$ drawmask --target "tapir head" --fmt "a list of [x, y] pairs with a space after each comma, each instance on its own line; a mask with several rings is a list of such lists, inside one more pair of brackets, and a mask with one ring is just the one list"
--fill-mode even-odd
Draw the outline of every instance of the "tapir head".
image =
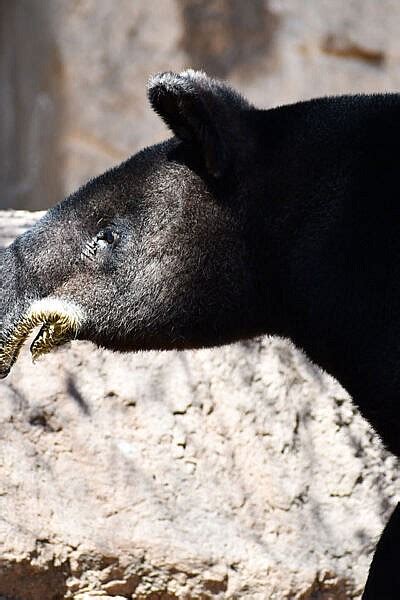
[[50, 210], [33, 228], [15, 240], [0, 256], [1, 291], [0, 306], [0, 375], [6, 377], [26, 337], [37, 326], [41, 327], [30, 349], [35, 357], [71, 339], [89, 340], [101, 346], [117, 350], [188, 348], [225, 343], [257, 330], [257, 281], [252, 267], [253, 227], [247, 216], [249, 190], [245, 188], [254, 158], [246, 120], [253, 110], [242, 97], [225, 85], [190, 69], [182, 74], [166, 73], [151, 78], [148, 94], [151, 105], [173, 131], [174, 138], [140, 152], [119, 166], [96, 178]]

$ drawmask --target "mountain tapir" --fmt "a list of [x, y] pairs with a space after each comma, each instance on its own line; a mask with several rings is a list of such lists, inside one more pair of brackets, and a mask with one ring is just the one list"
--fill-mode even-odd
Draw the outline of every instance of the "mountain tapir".
[[[400, 94], [380, 94], [322, 98], [267, 110], [257, 109], [226, 84], [189, 69], [181, 74], [169, 72], [153, 76], [148, 87], [149, 102], [175, 135], [167, 141], [145, 149], [89, 183], [50, 210], [33, 228], [16, 239], [0, 256], [0, 377], [6, 377], [30, 331], [39, 324], [41, 328], [30, 348], [35, 357], [71, 339], [88, 340], [112, 350], [183, 349], [219, 345], [267, 333], [291, 338], [310, 358], [340, 381], [391, 452], [400, 456]], [[400, 517], [397, 508], [379, 543], [363, 599], [400, 599]]]

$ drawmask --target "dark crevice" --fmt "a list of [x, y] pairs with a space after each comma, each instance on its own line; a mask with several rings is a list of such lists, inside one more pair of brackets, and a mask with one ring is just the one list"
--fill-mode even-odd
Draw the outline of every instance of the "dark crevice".
[[90, 406], [86, 401], [77, 387], [74, 378], [71, 374], [67, 374], [66, 379], [66, 390], [69, 396], [76, 402], [82, 413], [86, 415], [90, 415]]
[[358, 45], [345, 39], [342, 39], [333, 35], [328, 35], [321, 47], [323, 53], [344, 59], [355, 60], [361, 61], [372, 66], [382, 66], [385, 61], [385, 53], [381, 51], [369, 49]]
[[0, 595], [13, 600], [36, 600], [40, 599], [53, 600], [63, 600], [67, 591], [66, 581], [70, 575], [69, 565], [66, 563], [60, 566], [50, 565], [47, 567], [37, 567], [31, 564], [30, 560], [26, 559], [19, 562], [3, 564], [0, 563]]

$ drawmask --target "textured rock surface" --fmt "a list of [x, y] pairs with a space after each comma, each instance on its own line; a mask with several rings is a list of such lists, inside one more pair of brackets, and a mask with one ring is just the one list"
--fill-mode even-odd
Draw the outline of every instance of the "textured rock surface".
[[[264, 339], [221, 349], [194, 353], [121, 356], [99, 351], [87, 344], [72, 344], [32, 366], [26, 353], [8, 380], [0, 384], [0, 598], [23, 600], [120, 598], [218, 598], [329, 600], [359, 597], [374, 542], [398, 494], [396, 466], [338, 386], [284, 341]], [[51, 0], [0, 2], [0, 154], [1, 207], [45, 208], [88, 179], [142, 147], [168, 135], [162, 123], [147, 107], [145, 86], [149, 73], [193, 65], [229, 79], [255, 103], [267, 106], [323, 94], [400, 89], [400, 6], [393, 0], [268, 0], [164, 0], [158, 3], [141, 0]], [[0, 235], [3, 245], [33, 220], [33, 215], [0, 213]]]
[[[20, 600], [79, 598], [223, 598], [320, 600], [358, 598], [366, 574], [373, 544], [395, 500], [397, 468], [394, 462], [348, 400], [344, 391], [285, 341], [265, 338], [216, 350], [181, 353], [155, 353], [124, 356], [97, 350], [87, 343], [72, 343], [32, 365], [27, 350], [0, 389], [0, 594]], [[1, 239], [33, 222], [32, 214], [1, 213]]]

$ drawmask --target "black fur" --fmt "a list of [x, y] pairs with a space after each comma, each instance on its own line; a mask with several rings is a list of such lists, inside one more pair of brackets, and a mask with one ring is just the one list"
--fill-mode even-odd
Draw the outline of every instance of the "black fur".
[[181, 74], [168, 72], [157, 75], [150, 80], [148, 88], [148, 96], [153, 109], [159, 114], [177, 137], [182, 141], [195, 146], [200, 150], [204, 164], [210, 174], [217, 178], [222, 176], [227, 170], [232, 160], [231, 145], [235, 138], [231, 131], [231, 127], [235, 128], [235, 117], [239, 116], [242, 111], [249, 108], [249, 104], [236, 92], [221, 82], [211, 79], [201, 72], [189, 70]]
[[[150, 80], [149, 101], [177, 137], [141, 152], [119, 166], [97, 178], [50, 211], [31, 231], [17, 239], [2, 257], [3, 294], [0, 304], [4, 326], [9, 328], [33, 299], [50, 296], [70, 299], [85, 308], [86, 318], [78, 337], [117, 350], [188, 348], [218, 345], [264, 333], [290, 337], [307, 355], [341, 382], [392, 452], [400, 457], [399, 387], [400, 365], [400, 235], [399, 166], [400, 94], [367, 95], [324, 98], [266, 111], [255, 109], [226, 85], [189, 70], [182, 74], [164, 73]], [[365, 598], [400, 598], [398, 583], [392, 596], [374, 596], [372, 581]]]

